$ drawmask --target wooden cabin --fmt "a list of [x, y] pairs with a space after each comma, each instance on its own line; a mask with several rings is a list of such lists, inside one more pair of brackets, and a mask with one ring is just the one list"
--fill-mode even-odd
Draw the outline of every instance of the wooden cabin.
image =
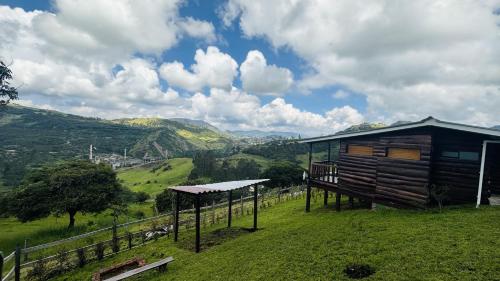
[[[337, 193], [337, 203], [339, 207], [341, 195], [349, 196], [350, 202], [355, 198], [370, 202], [398, 207], [425, 208], [434, 203], [430, 188], [438, 187], [446, 190], [445, 203], [458, 204], [472, 202], [487, 204], [490, 196], [500, 193], [500, 130], [472, 126], [442, 121], [430, 117], [418, 122], [352, 133], [344, 133], [307, 139], [301, 141], [310, 145], [309, 160], [308, 192], [306, 210], [309, 211], [311, 187], [318, 188]], [[328, 157], [325, 161], [311, 162], [314, 144], [328, 143]], [[338, 159], [330, 159], [330, 147], [335, 141], [339, 145]]]

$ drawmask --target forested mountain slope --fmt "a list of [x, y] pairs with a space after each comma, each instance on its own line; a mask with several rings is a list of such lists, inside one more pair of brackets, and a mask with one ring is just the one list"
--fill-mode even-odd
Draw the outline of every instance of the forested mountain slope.
[[153, 156], [159, 154], [152, 144], [156, 141], [173, 156], [185, 155], [191, 151], [201, 149], [230, 149], [234, 144], [230, 136], [207, 127], [202, 127], [191, 124], [180, 123], [175, 121], [155, 118], [124, 119], [111, 121], [93, 118], [89, 118], [53, 111], [32, 108], [15, 105], [0, 108], [0, 186], [12, 186], [18, 183], [27, 169], [48, 162], [71, 158], [87, 158], [90, 143], [97, 148], [96, 153], [122, 153], [126, 147], [130, 156], [141, 158], [146, 152]]

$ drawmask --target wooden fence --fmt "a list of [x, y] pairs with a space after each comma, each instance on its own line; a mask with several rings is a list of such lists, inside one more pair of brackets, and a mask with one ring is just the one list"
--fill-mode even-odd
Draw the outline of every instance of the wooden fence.
[[[156, 240], [158, 236], [148, 239], [145, 234], [154, 230], [162, 229], [166, 232], [164, 236], [168, 238], [173, 230], [173, 212], [148, 218], [115, 225], [79, 235], [27, 248], [16, 247], [16, 250], [4, 258], [0, 257], [0, 273], [1, 281], [7, 281], [13, 279], [17, 281], [21, 280], [21, 276], [28, 276], [41, 268], [55, 268], [57, 272], [63, 272], [76, 267], [80, 267], [91, 261], [101, 260], [109, 256], [141, 246]], [[273, 190], [265, 194], [259, 194], [259, 208], [266, 208], [284, 201], [303, 197], [302, 188], [294, 187], [285, 189]], [[110, 230], [112, 238], [98, 242], [77, 247], [67, 251], [62, 248], [57, 252], [45, 256], [41, 254], [34, 260], [29, 260], [28, 256], [45, 249], [57, 247], [66, 243], [93, 236]], [[204, 212], [202, 216], [202, 226], [206, 227], [223, 222], [227, 216], [227, 210], [223, 209], [222, 212], [216, 212], [216, 209], [228, 205], [228, 201], [217, 204], [207, 205], [201, 208]], [[235, 217], [253, 214], [253, 207], [244, 207], [247, 201], [251, 203], [253, 196], [248, 196], [233, 200], [233, 213]], [[118, 229], [132, 225], [140, 224], [145, 222], [153, 222], [154, 226], [147, 230], [142, 230], [135, 232], [126, 231], [125, 235], [118, 235]], [[179, 221], [179, 231], [183, 228], [187, 230], [194, 226], [194, 217], [188, 215], [186, 219]], [[9, 263], [14, 265], [3, 275], [2, 270]], [[179, 213], [186, 214], [194, 213], [194, 209], [186, 209]], [[162, 224], [160, 220], [164, 218], [168, 219]], [[21, 262], [23, 255], [25, 259]]]

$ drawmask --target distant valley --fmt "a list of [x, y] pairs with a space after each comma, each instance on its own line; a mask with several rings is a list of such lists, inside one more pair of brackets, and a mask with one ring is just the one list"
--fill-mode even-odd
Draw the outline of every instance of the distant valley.
[[123, 154], [125, 148], [129, 156], [141, 158], [146, 154], [153, 157], [158, 157], [160, 152], [152, 145], [155, 141], [173, 157], [189, 156], [194, 150], [207, 150], [232, 151], [240, 149], [254, 143], [256, 138], [263, 142], [277, 138], [287, 138], [294, 137], [293, 133], [249, 131], [241, 131], [229, 132], [223, 131], [204, 121], [179, 118], [168, 119], [152, 118], [131, 118], [112, 120], [107, 120], [85, 117], [53, 111], [26, 107], [15, 105], [11, 105], [0, 109], [0, 186], [12, 186], [17, 185], [27, 169], [48, 162], [71, 158], [88, 158], [90, 143], [96, 148], [95, 154]]

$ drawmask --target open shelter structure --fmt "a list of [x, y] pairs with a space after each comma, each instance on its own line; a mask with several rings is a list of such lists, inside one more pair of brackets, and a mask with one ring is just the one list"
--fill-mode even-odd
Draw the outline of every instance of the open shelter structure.
[[253, 199], [254, 206], [254, 210], [253, 214], [254, 218], [253, 227], [253, 231], [257, 230], [257, 224], [258, 184], [269, 180], [267, 179], [257, 179], [255, 180], [246, 180], [222, 182], [202, 185], [186, 186], [179, 186], [171, 187], [170, 189], [176, 192], [176, 199], [174, 233], [174, 241], [178, 240], [179, 217], [180, 205], [180, 193], [182, 193], [194, 196], [195, 200], [195, 224], [196, 230], [195, 247], [197, 254], [200, 250], [200, 222], [201, 196], [212, 193], [228, 192], [228, 227], [231, 227], [232, 211], [232, 191], [246, 187], [253, 186], [254, 200]]

